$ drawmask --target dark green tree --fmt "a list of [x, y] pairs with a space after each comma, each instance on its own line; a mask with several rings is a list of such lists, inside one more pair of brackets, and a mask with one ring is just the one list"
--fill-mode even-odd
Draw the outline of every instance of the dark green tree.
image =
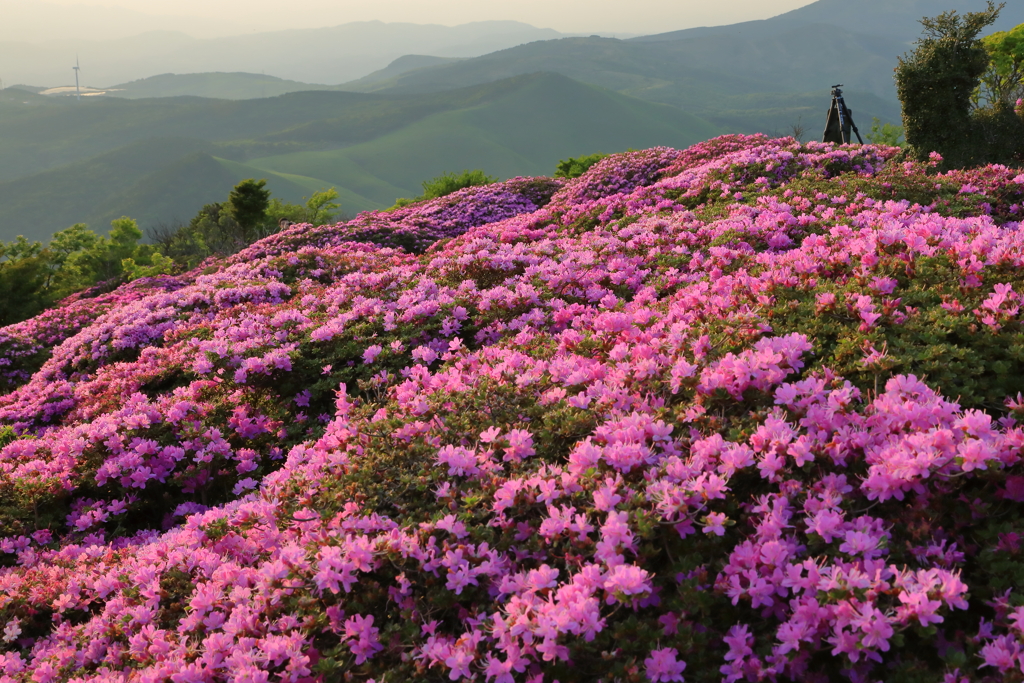
[[935, 17], [922, 19], [924, 34], [912, 52], [900, 58], [896, 73], [897, 91], [903, 106], [903, 119], [906, 141], [918, 158], [924, 159], [933, 151], [943, 155], [945, 168], [961, 168], [995, 162], [1016, 163], [1024, 152], [1024, 124], [1011, 108], [998, 104], [978, 109], [976, 105], [976, 93], [982, 77], [990, 67], [990, 54], [980, 36], [983, 29], [993, 23], [1004, 5], [996, 5], [989, 0], [987, 10], [959, 15], [953, 10]]
[[228, 201], [231, 215], [241, 228], [243, 238], [247, 244], [257, 239], [256, 231], [262, 225], [266, 217], [271, 193], [266, 187], [267, 180], [246, 179], [237, 184], [230, 193]]
[[12, 324], [33, 316], [45, 308], [46, 303], [45, 286], [51, 274], [42, 245], [38, 242], [30, 242], [21, 235], [16, 240], [9, 243], [0, 243], [0, 291], [3, 295], [0, 299], [0, 326]]

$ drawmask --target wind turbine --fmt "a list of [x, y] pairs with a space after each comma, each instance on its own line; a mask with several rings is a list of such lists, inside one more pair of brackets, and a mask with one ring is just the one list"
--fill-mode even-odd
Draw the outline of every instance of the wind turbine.
[[75, 70], [76, 84], [76, 92], [77, 100], [80, 101], [79, 73], [80, 69], [78, 56], [76, 54], [76, 66], [72, 68]]

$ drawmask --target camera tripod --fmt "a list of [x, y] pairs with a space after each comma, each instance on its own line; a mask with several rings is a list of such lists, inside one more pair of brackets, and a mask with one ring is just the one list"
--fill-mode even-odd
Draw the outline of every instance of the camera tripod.
[[832, 101], [828, 113], [826, 126], [823, 137], [823, 142], [831, 142], [845, 145], [851, 141], [851, 128], [860, 143], [864, 144], [857, 127], [852, 118], [852, 111], [846, 105], [841, 90], [842, 84], [832, 86]]

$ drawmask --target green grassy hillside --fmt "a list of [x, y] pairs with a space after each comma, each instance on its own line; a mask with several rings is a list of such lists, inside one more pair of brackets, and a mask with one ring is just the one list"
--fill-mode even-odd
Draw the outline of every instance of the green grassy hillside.
[[[646, 102], [553, 74], [533, 74], [458, 90], [425, 94], [378, 94], [303, 92], [244, 102], [190, 98], [91, 101], [78, 104], [39, 102], [32, 106], [0, 100], [0, 130], [0, 241], [22, 234], [39, 241], [77, 221], [102, 229], [113, 218], [129, 214], [145, 227], [187, 220], [206, 203], [223, 200], [233, 185], [244, 178], [266, 178], [274, 196], [294, 203], [320, 189], [336, 186], [344, 214], [391, 205], [397, 197], [419, 195], [421, 181], [444, 172], [478, 167], [499, 178], [552, 173], [559, 159], [601, 151], [607, 153], [657, 145], [684, 147], [718, 134], [721, 129], [676, 108]], [[18, 167], [5, 152], [29, 156], [34, 148], [42, 158]], [[176, 137], [189, 130], [194, 137]]]
[[858, 121], [869, 125], [875, 115], [884, 121], [899, 122], [900, 109], [892, 90], [891, 62], [908, 47], [896, 40], [855, 35], [839, 28], [820, 27], [814, 30], [793, 29], [789, 33], [748, 40], [715, 36], [678, 40], [639, 42], [600, 38], [570, 38], [532, 43], [472, 59], [418, 69], [390, 77], [365, 78], [345, 86], [357, 91], [373, 93], [424, 93], [464, 87], [538, 71], [556, 72], [585, 83], [595, 84], [643, 100], [672, 105], [733, 131], [783, 132], [808, 113], [805, 102], [817, 102], [812, 117], [824, 119], [831, 83], [846, 82], [848, 103], [858, 112]]
[[[184, 157], [172, 164], [141, 179], [127, 190], [108, 197], [95, 206], [89, 220], [90, 224], [101, 226], [122, 215], [129, 215], [146, 227], [186, 222], [206, 204], [225, 200], [232, 188], [242, 180], [249, 178], [266, 178], [273, 196], [292, 203], [299, 203], [315, 192], [331, 186], [329, 182], [305, 176], [272, 173], [245, 164], [218, 158], [202, 151]], [[375, 204], [356, 194], [339, 189], [339, 194], [346, 214], [377, 207]]]
[[[185, 156], [212, 151], [213, 146], [210, 142], [189, 138], [157, 138], [137, 142], [93, 158], [27, 177], [0, 183], [0, 223], [9, 239], [18, 233], [34, 239], [44, 239], [53, 232], [75, 223], [95, 220], [99, 209], [110, 197], [131, 197], [133, 188], [140, 180], [177, 163]], [[113, 213], [112, 219], [127, 213], [111, 207], [111, 211], [99, 211], [102, 216]]]
[[367, 143], [336, 150], [273, 156], [249, 161], [254, 166], [269, 171], [309, 174], [349, 188], [386, 206], [398, 196], [418, 195], [420, 180], [445, 172], [477, 167], [500, 177], [550, 174], [560, 159], [596, 151], [617, 152], [633, 147], [692, 144], [716, 134], [717, 128], [676, 108], [639, 101], [598, 87], [585, 85], [555, 74], [538, 74], [511, 79], [506, 94], [466, 109], [439, 113]]
[[252, 101], [229, 101], [190, 97], [129, 100], [110, 98], [87, 98], [78, 103], [72, 98], [50, 98], [23, 93], [0, 100], [0, 181], [22, 177], [99, 155], [138, 141], [158, 137], [189, 137], [215, 142], [252, 139], [313, 121], [336, 116], [350, 108], [371, 100], [387, 100], [381, 96], [342, 92], [303, 92]]

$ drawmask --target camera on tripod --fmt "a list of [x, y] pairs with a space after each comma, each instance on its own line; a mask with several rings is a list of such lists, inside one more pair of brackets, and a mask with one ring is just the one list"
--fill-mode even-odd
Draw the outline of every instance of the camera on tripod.
[[832, 86], [832, 101], [828, 113], [826, 126], [822, 141], [843, 144], [851, 143], [851, 129], [860, 143], [864, 144], [857, 127], [853, 120], [852, 111], [846, 106], [841, 89], [842, 83]]

